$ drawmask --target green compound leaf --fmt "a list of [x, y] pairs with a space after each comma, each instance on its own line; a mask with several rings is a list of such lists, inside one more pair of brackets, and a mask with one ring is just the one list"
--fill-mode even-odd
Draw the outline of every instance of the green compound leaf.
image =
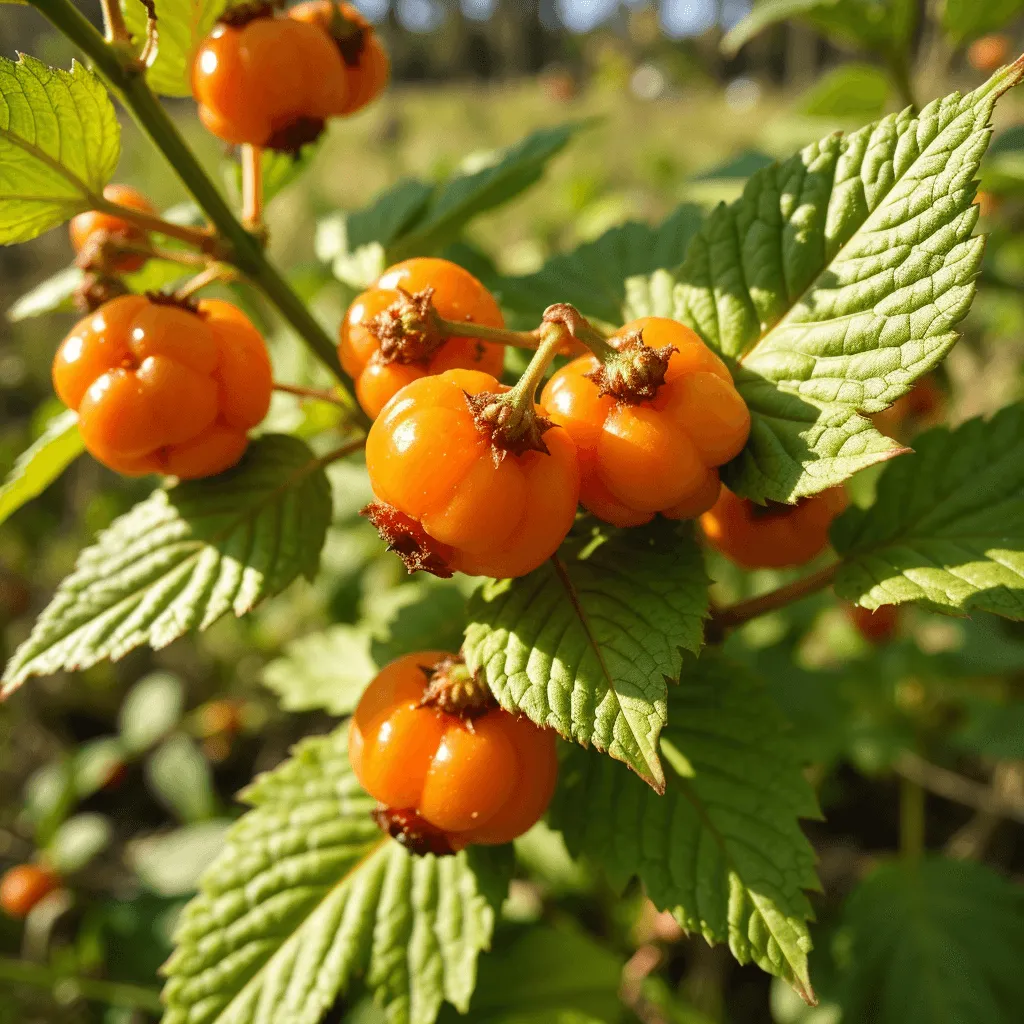
[[21, 54], [17, 63], [0, 57], [0, 245], [27, 241], [94, 206], [91, 197], [99, 195], [114, 173], [120, 154], [120, 129], [110, 97], [97, 75], [75, 62], [70, 72], [54, 69], [33, 58]]
[[585, 746], [590, 744], [627, 764], [658, 792], [664, 792], [665, 778], [658, 754], [658, 738], [666, 721], [668, 681], [679, 679], [683, 649], [698, 652], [703, 641], [703, 621], [708, 611], [708, 583], [699, 551], [691, 537], [663, 525], [619, 533], [589, 552], [569, 543], [555, 559], [523, 579], [486, 582], [472, 598], [464, 652], [471, 669], [482, 670], [500, 705]]
[[357, 979], [362, 979], [385, 1008], [389, 1024], [432, 1024], [445, 999], [464, 1013], [474, 989], [478, 953], [489, 946], [495, 917], [511, 873], [510, 848], [464, 852], [455, 857], [415, 857], [378, 831], [369, 814], [376, 803], [360, 790], [347, 760], [346, 727], [329, 736], [304, 741], [286, 764], [258, 780], [242, 797], [254, 807], [228, 833], [226, 848], [201, 881], [201, 894], [182, 913], [176, 935], [177, 949], [166, 967], [166, 1024], [316, 1024]]
[[971, 236], [976, 223], [975, 178], [990, 136], [990, 119], [996, 99], [1024, 76], [1024, 58], [966, 97], [955, 94], [928, 105], [917, 118], [908, 110], [846, 136], [833, 135], [752, 176], [741, 199], [712, 213], [691, 245], [674, 291], [675, 313], [732, 362], [736, 381], [753, 414], [752, 436], [744, 452], [722, 474], [729, 487], [756, 500], [792, 501], [841, 482], [854, 472], [900, 453], [899, 445], [881, 436], [863, 416], [882, 411], [942, 360], [957, 339], [956, 327], [972, 303], [984, 240]]
[[[158, 94], [177, 97], [191, 96], [191, 69], [196, 50], [213, 28], [217, 18], [227, 9], [238, 4], [240, 0], [154, 0], [159, 34], [159, 43], [156, 59], [146, 74], [148, 84]], [[147, 36], [147, 7], [138, 0], [120, 0], [126, 22], [136, 44], [140, 47]]]
[[568, 301], [587, 316], [617, 327], [624, 322], [631, 278], [650, 274], [661, 268], [678, 266], [683, 260], [687, 246], [700, 226], [701, 213], [698, 207], [685, 203], [659, 226], [631, 222], [612, 229], [593, 242], [586, 243], [571, 252], [553, 257], [536, 273], [522, 277], [502, 279], [495, 291], [503, 307], [515, 311], [535, 326], [548, 305]]
[[726, 942], [739, 963], [752, 962], [791, 983], [807, 1000], [814, 1000], [806, 962], [811, 943], [806, 923], [812, 911], [805, 890], [818, 888], [813, 850], [799, 828], [799, 819], [820, 817], [811, 786], [804, 777], [795, 745], [787, 734], [783, 718], [761, 685], [738, 665], [706, 652], [699, 662], [687, 662], [679, 685], [670, 692], [668, 721], [660, 745], [668, 765], [666, 794], [660, 797], [608, 758], [574, 749], [562, 767], [560, 787], [551, 812], [551, 825], [562, 830], [571, 854], [584, 854], [602, 867], [619, 889], [638, 876], [658, 909], [670, 910], [687, 931], [700, 933], [711, 943]]
[[888, 864], [875, 871], [851, 896], [843, 917], [851, 942], [842, 1003], [845, 1024], [1017, 1024], [1024, 1001], [1024, 892], [981, 864], [931, 858], [916, 864]]
[[51, 420], [42, 435], [20, 455], [11, 471], [0, 487], [0, 524], [25, 504], [41, 494], [83, 451], [84, 447], [77, 425], [77, 414], [69, 410]]
[[1024, 404], [1015, 404], [988, 421], [972, 420], [953, 431], [941, 427], [915, 439], [915, 454], [888, 467], [879, 481], [876, 502], [870, 509], [850, 509], [834, 524], [832, 540], [843, 560], [835, 584], [838, 595], [869, 608], [918, 601], [941, 611], [960, 613], [982, 610], [1017, 620], [1024, 619]]
[[7, 664], [0, 696], [7, 696], [30, 676], [87, 668], [104, 659], [116, 660], [143, 644], [163, 648], [193, 628], [205, 629], [224, 614], [244, 615], [265, 598], [281, 591], [300, 575], [314, 576], [331, 516], [331, 495], [322, 465], [302, 442], [290, 436], [268, 435], [253, 442], [239, 466], [219, 477], [181, 484], [169, 490], [160, 490], [113, 523], [80, 557], [75, 572], [63, 582], [26, 641]]

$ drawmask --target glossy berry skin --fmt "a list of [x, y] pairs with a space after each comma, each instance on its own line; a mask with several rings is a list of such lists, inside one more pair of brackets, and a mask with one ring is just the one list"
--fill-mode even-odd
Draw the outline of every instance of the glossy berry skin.
[[557, 778], [556, 736], [552, 730], [540, 729], [529, 720], [496, 708], [468, 720], [430, 707], [421, 707], [428, 672], [445, 656], [442, 652], [421, 652], [393, 661], [376, 677], [365, 692], [349, 725], [349, 757], [354, 773], [366, 792], [394, 811], [411, 811], [444, 834], [455, 851], [470, 844], [501, 845], [526, 832], [544, 813], [553, 794]]
[[47, 868], [34, 864], [23, 864], [10, 869], [0, 880], [0, 908], [10, 917], [20, 919], [26, 917], [35, 906], [49, 894], [59, 888], [61, 883], [59, 877]]
[[734, 386], [727, 366], [690, 328], [666, 318], [646, 318], [627, 325], [611, 339], [611, 344], [641, 330], [645, 344], [654, 349], [674, 346], [665, 377], [654, 398], [631, 405], [601, 394], [598, 385], [584, 375], [596, 370], [599, 362], [592, 354], [575, 360], [554, 374], [541, 395], [542, 412], [564, 429], [577, 444], [582, 474], [581, 503], [596, 516], [619, 527], [638, 526], [650, 521], [658, 513], [673, 519], [692, 519], [714, 506], [721, 487], [717, 468], [741, 452], [750, 431], [750, 413]]
[[847, 605], [846, 610], [847, 617], [864, 639], [870, 643], [881, 646], [891, 641], [895, 636], [899, 626], [900, 614], [898, 606], [885, 604], [874, 611], [855, 605]]
[[[114, 240], [140, 245], [146, 241], [146, 233], [130, 222], [120, 217], [97, 211], [89, 211], [78, 215], [70, 221], [69, 230], [71, 241], [76, 254], [82, 252], [92, 240], [102, 234]], [[145, 196], [129, 186], [113, 184], [104, 187], [104, 197], [109, 201], [128, 208], [151, 214], [156, 212]], [[123, 273], [128, 273], [140, 269], [146, 261], [146, 255], [126, 253], [119, 256], [113, 269]]]
[[53, 364], [53, 379], [58, 396], [79, 414], [79, 427], [86, 447], [95, 458], [117, 472], [130, 476], [164, 473], [187, 479], [215, 475], [238, 463], [248, 444], [247, 432], [264, 418], [269, 407], [272, 385], [270, 362], [263, 339], [246, 317], [234, 306], [218, 300], [200, 300], [196, 311], [156, 302], [145, 296], [130, 295], [114, 299], [78, 323], [59, 348]]
[[573, 441], [564, 431], [550, 430], [543, 436], [550, 454], [530, 450], [520, 455], [509, 453], [496, 465], [488, 435], [476, 425], [465, 396], [506, 391], [491, 375], [471, 370], [450, 370], [437, 376], [424, 377], [406, 386], [389, 402], [370, 430], [366, 447], [366, 464], [375, 496], [419, 524], [450, 568], [467, 574], [505, 578], [522, 576], [537, 568], [558, 549], [573, 523], [579, 494], [579, 473]]
[[343, 60], [347, 79], [348, 97], [344, 114], [353, 114], [377, 98], [384, 90], [390, 78], [390, 63], [387, 53], [369, 21], [351, 3], [335, 3], [330, 0], [306, 0], [286, 12], [290, 18], [316, 26], [333, 37]]
[[837, 487], [790, 505], [772, 503], [762, 506], [741, 498], [724, 488], [715, 506], [701, 517], [700, 524], [710, 545], [736, 564], [747, 569], [797, 567], [810, 561], [827, 549], [832, 521], [848, 506], [844, 488]]
[[192, 71], [192, 91], [199, 105], [199, 116], [209, 131], [226, 142], [294, 151], [319, 136], [325, 120], [345, 114], [349, 103], [348, 74], [335, 42], [320, 27], [287, 17], [259, 17], [243, 25], [218, 24], [197, 51]]
[[504, 364], [504, 347], [468, 338], [450, 337], [424, 362], [385, 362], [380, 355], [380, 342], [367, 326], [375, 317], [401, 299], [399, 288], [412, 295], [433, 288], [432, 303], [439, 316], [449, 321], [468, 322], [499, 328], [504, 326], [503, 316], [493, 296], [472, 274], [455, 264], [441, 258], [413, 258], [388, 269], [372, 288], [360, 295], [350, 307], [341, 326], [339, 352], [343, 368], [354, 379], [360, 404], [369, 416], [376, 417], [387, 403], [401, 388], [415, 380], [456, 368], [479, 370], [499, 378]]

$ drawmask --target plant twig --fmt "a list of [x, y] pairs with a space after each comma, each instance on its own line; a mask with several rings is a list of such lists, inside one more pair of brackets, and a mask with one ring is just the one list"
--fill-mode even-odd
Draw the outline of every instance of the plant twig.
[[204, 288], [214, 283], [231, 281], [237, 277], [237, 272], [232, 268], [224, 264], [215, 263], [209, 266], [203, 271], [188, 281], [175, 291], [174, 295], [176, 299], [182, 300], [190, 298]]
[[[234, 264], [258, 287], [314, 353], [331, 371], [351, 395], [352, 383], [341, 367], [334, 342], [282, 276], [267, 259], [259, 240], [244, 228], [204, 170], [142, 75], [125, 67], [114, 50], [71, 0], [30, 0], [31, 4], [91, 59], [97, 69], [115, 89], [137, 122], [163, 154], [219, 234], [228, 249], [222, 259]], [[369, 420], [352, 398], [349, 412], [353, 421], [368, 427]]]
[[932, 764], [913, 752], [904, 751], [893, 765], [897, 774], [928, 791], [956, 803], [1024, 824], [1024, 798], [1017, 797], [1006, 791], [1001, 792], [937, 765]]
[[345, 407], [347, 404], [341, 396], [334, 392], [313, 388], [274, 382], [274, 390], [292, 395]]
[[264, 204], [263, 191], [262, 160], [263, 152], [260, 147], [246, 144], [241, 147], [241, 161], [243, 204], [243, 222], [249, 230], [257, 232], [262, 228], [263, 204]]
[[207, 230], [173, 223], [153, 214], [120, 205], [99, 196], [93, 196], [94, 209], [126, 221], [146, 231], [157, 233], [182, 241], [214, 256], [220, 255], [223, 248], [215, 235]]
[[163, 1008], [159, 993], [152, 989], [130, 984], [69, 975], [41, 965], [11, 958], [0, 958], [0, 980], [52, 990], [59, 987], [66, 987], [87, 1000], [130, 1009], [141, 1009], [154, 1013], [161, 1013]]
[[901, 777], [899, 804], [899, 848], [901, 857], [910, 862], [919, 861], [924, 854], [925, 846], [925, 790], [917, 781], [906, 777]]
[[146, 40], [142, 50], [137, 60], [138, 65], [144, 69], [149, 68], [155, 61], [158, 55], [159, 37], [159, 28], [155, 0], [140, 0], [147, 13], [147, 21]]
[[[955, 833], [946, 844], [945, 852], [950, 858], [966, 860], [982, 858], [1004, 816], [989, 810], [979, 810], [970, 821]], [[1024, 762], [1000, 762], [994, 768], [990, 790], [1000, 800], [1024, 805]]]
[[755, 598], [715, 611], [708, 623], [708, 633], [714, 635], [780, 609], [826, 588], [833, 583], [840, 563], [835, 563], [812, 575]]
[[350, 455], [364, 448], [366, 443], [367, 437], [364, 435], [326, 454], [317, 460], [320, 466], [325, 467]]
[[128, 29], [118, 0], [100, 0], [106, 34], [106, 40], [112, 44], [132, 44], [132, 37]]

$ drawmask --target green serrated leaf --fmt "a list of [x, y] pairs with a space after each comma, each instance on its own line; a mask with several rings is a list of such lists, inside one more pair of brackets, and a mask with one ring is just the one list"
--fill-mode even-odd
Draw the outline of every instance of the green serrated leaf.
[[851, 945], [842, 1003], [845, 1024], [1017, 1024], [1024, 998], [1024, 892], [981, 864], [931, 858], [918, 863], [891, 863], [876, 870], [852, 895], [844, 914]]
[[850, 508], [834, 525], [832, 540], [842, 559], [835, 585], [838, 595], [870, 608], [916, 601], [941, 611], [960, 613], [982, 610], [1013, 619], [1024, 619], [1024, 403], [1008, 407], [990, 421], [973, 420], [952, 431], [941, 427], [915, 439], [915, 454], [888, 467], [878, 482], [876, 503], [869, 509]]
[[411, 229], [389, 247], [389, 262], [437, 251], [456, 239], [464, 227], [471, 219], [508, 201], [540, 180], [547, 165], [553, 157], [562, 151], [576, 133], [586, 126], [586, 122], [576, 122], [538, 130], [497, 155], [489, 165], [475, 172], [455, 177], [437, 190], [422, 215]]
[[31, 676], [85, 668], [105, 659], [116, 660], [144, 643], [160, 649], [194, 628], [205, 629], [227, 612], [243, 616], [265, 598], [281, 591], [300, 575], [314, 576], [331, 515], [331, 492], [321, 464], [301, 441], [285, 435], [266, 435], [254, 441], [238, 467], [216, 478], [181, 484], [169, 490], [159, 490], [100, 534], [96, 544], [81, 554], [75, 573], [66, 579], [24, 643], [8, 663], [3, 677], [5, 697]]
[[845, 137], [833, 134], [784, 162], [755, 173], [738, 202], [716, 209], [690, 246], [675, 289], [675, 316], [693, 327], [734, 365], [737, 386], [751, 408], [754, 423], [747, 449], [722, 475], [729, 487], [755, 500], [790, 501], [840, 483], [853, 472], [899, 453], [899, 445], [882, 437], [860, 414], [877, 414], [909, 390], [915, 380], [938, 364], [957, 340], [956, 328], [972, 302], [984, 243], [971, 235], [978, 218], [975, 176], [989, 140], [991, 116], [996, 99], [1024, 76], [1024, 59], [963, 98], [957, 93], [928, 105], [917, 117], [909, 109]]
[[378, 663], [371, 655], [372, 632], [364, 626], [341, 624], [288, 644], [283, 656], [270, 663], [264, 671], [263, 681], [278, 697], [280, 705], [285, 711], [300, 712], [320, 709], [337, 716], [350, 714], [355, 708], [364, 690], [379, 669]]
[[120, 153], [120, 128], [108, 92], [98, 77], [76, 62], [70, 72], [54, 69], [31, 57], [20, 55], [17, 63], [0, 57], [0, 244], [11, 244], [30, 240], [92, 206], [115, 171]]
[[639, 877], [657, 907], [670, 910], [685, 929], [702, 934], [710, 943], [727, 942], [740, 963], [754, 962], [770, 973], [783, 977], [808, 999], [814, 998], [806, 965], [811, 943], [807, 926], [812, 911], [805, 890], [817, 888], [814, 851], [800, 830], [799, 818], [819, 817], [817, 805], [781, 716], [763, 688], [740, 666], [708, 653], [685, 667], [680, 684], [669, 693], [670, 715], [660, 743], [668, 765], [666, 794], [661, 798], [608, 758], [574, 749], [563, 764], [560, 788], [550, 813], [551, 823], [564, 832], [569, 850], [602, 866], [616, 886], [623, 889], [632, 877]]
[[43, 492], [85, 449], [77, 425], [77, 414], [69, 410], [54, 418], [35, 442], [20, 455], [11, 471], [0, 487], [0, 524], [20, 508]]
[[482, 671], [501, 705], [586, 746], [590, 744], [627, 764], [660, 793], [666, 781], [658, 753], [658, 738], [665, 723], [668, 681], [679, 678], [683, 649], [698, 652], [703, 641], [703, 620], [708, 610], [708, 583], [700, 553], [690, 535], [661, 526], [618, 533], [592, 551], [568, 544], [557, 557], [523, 579], [485, 582], [472, 599], [464, 651], [470, 668]]
[[674, 268], [682, 262], [689, 242], [700, 226], [701, 213], [698, 207], [684, 203], [658, 227], [631, 222], [612, 229], [593, 242], [587, 243], [569, 253], [553, 257], [536, 274], [500, 280], [496, 292], [503, 306], [523, 315], [536, 325], [547, 306], [560, 302], [571, 302], [585, 315], [615, 326], [623, 323], [629, 290], [627, 279], [649, 274], [661, 268]]
[[[622, 1019], [622, 1006], [618, 997], [623, 967], [622, 961], [585, 934], [563, 929], [535, 927], [516, 929], [499, 935], [494, 950], [481, 960], [478, 985], [467, 1017], [475, 1024], [567, 1024], [577, 1014], [588, 1022], [601, 1021], [616, 1024]], [[443, 1024], [456, 1024], [459, 1016], [447, 1006], [441, 1016]]]
[[[212, 30], [217, 19], [225, 10], [237, 4], [240, 0], [155, 0], [159, 43], [156, 59], [147, 72], [146, 79], [151, 88], [160, 95], [183, 97], [192, 95], [190, 80], [193, 60], [199, 45]], [[147, 29], [147, 7], [138, 0], [120, 0], [128, 28], [137, 44], [145, 40]]]
[[432, 1024], [445, 1000], [465, 1013], [474, 988], [477, 955], [490, 944], [496, 907], [512, 869], [506, 850], [464, 852], [454, 857], [415, 857], [379, 832], [369, 816], [375, 802], [360, 790], [347, 761], [345, 727], [330, 736], [304, 741], [284, 766], [260, 778], [243, 796], [254, 808], [229, 833], [225, 850], [203, 878], [201, 895], [182, 912], [176, 936], [178, 948], [166, 968], [166, 1024], [317, 1024], [335, 1001], [360, 977], [386, 1008], [389, 1024]]

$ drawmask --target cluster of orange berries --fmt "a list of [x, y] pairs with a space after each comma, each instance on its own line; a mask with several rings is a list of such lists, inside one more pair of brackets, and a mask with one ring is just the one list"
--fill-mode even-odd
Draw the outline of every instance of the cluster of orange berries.
[[318, 137], [329, 119], [354, 114], [381, 93], [389, 78], [389, 58], [369, 23], [352, 4], [321, 0], [308, 0], [278, 16], [274, 4], [258, 2], [231, 9], [197, 50], [192, 72], [192, 86], [203, 124], [216, 136], [230, 143], [293, 151]]

